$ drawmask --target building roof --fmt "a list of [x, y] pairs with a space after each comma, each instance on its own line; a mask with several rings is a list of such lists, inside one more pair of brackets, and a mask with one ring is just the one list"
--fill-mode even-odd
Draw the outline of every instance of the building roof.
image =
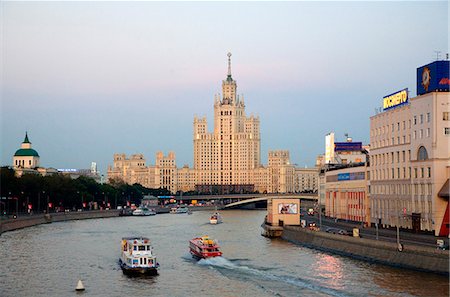
[[15, 152], [14, 156], [28, 156], [39, 157], [39, 155], [36, 150], [29, 148], [27, 149], [20, 149]]
[[29, 139], [28, 138], [27, 131], [25, 137], [25, 138], [23, 142], [24, 143], [30, 143]]

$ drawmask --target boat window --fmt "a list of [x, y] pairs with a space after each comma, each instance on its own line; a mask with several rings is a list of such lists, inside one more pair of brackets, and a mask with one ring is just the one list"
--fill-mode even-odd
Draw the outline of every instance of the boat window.
[[137, 250], [137, 246], [135, 244], [133, 247], [134, 252], [135, 251]]
[[147, 263], [147, 258], [143, 258], [144, 264], [145, 266]]
[[139, 251], [145, 251], [145, 246], [143, 245], [139, 245]]
[[147, 247], [147, 250], [150, 250], [150, 245], [145, 246]]

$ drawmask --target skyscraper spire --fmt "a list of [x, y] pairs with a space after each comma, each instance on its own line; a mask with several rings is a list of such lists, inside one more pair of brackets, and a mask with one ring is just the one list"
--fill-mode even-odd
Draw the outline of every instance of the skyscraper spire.
[[231, 81], [231, 54], [232, 56], [231, 52], [228, 52], [227, 57], [228, 55], [228, 71], [227, 80], [230, 79]]

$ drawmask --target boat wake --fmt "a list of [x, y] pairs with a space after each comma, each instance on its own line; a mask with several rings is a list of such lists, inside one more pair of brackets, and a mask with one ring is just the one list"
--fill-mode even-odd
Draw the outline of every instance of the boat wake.
[[229, 276], [236, 276], [237, 272], [239, 274], [239, 278], [244, 279], [253, 280], [258, 279], [268, 281], [272, 281], [276, 283], [282, 283], [294, 286], [300, 289], [306, 289], [315, 292], [319, 292], [324, 295], [340, 297], [353, 296], [348, 294], [345, 292], [324, 286], [302, 278], [283, 275], [276, 275], [267, 270], [255, 268], [248, 266], [235, 263], [223, 257], [213, 257], [215, 258], [202, 259], [197, 262], [200, 265], [212, 267], [224, 272], [227, 275], [226, 271], [234, 272]]

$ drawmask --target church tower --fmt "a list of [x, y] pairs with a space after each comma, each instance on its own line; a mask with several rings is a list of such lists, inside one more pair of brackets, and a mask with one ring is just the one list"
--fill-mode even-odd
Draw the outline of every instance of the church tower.
[[25, 137], [25, 138], [22, 144], [21, 143], [21, 148], [16, 151], [13, 158], [13, 165], [14, 169], [20, 169], [18, 168], [27, 169], [33, 169], [39, 167], [39, 162], [40, 158], [39, 155], [36, 150], [32, 149], [31, 147], [31, 143], [28, 138], [27, 131]]

